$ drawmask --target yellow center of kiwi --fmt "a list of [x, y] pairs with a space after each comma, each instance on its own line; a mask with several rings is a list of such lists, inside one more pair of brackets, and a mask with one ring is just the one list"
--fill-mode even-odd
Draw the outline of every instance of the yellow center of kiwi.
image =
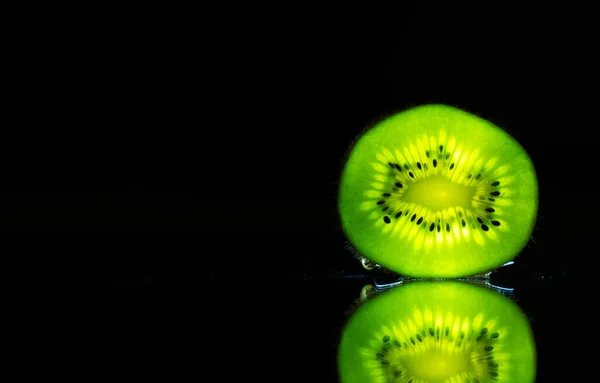
[[449, 352], [445, 352], [441, 349], [434, 349], [422, 353], [411, 358], [409, 363], [405, 364], [410, 375], [429, 382], [441, 382], [447, 379], [458, 376], [466, 372], [473, 372], [474, 368], [470, 360], [469, 354], [464, 349], [461, 353]]
[[475, 187], [461, 184], [455, 182], [442, 175], [435, 175], [421, 179], [416, 182], [404, 193], [403, 198], [406, 202], [412, 202], [429, 208], [433, 210], [440, 210], [450, 207], [462, 207], [466, 209], [470, 208], [473, 199], [477, 190]]

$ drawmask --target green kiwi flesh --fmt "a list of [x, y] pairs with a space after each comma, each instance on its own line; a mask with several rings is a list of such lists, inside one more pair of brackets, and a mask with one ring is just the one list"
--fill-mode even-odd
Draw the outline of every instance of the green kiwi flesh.
[[338, 372], [341, 383], [480, 383], [493, 382], [528, 383], [536, 381], [536, 350], [533, 334], [526, 317], [518, 305], [508, 298], [483, 286], [451, 280], [439, 281], [414, 281], [375, 296], [359, 306], [349, 318], [343, 329], [338, 350]]
[[430, 104], [409, 109], [382, 120], [362, 135], [351, 149], [341, 174], [338, 195], [338, 206], [342, 228], [350, 242], [362, 256], [388, 269], [405, 276], [446, 278], [470, 276], [490, 271], [515, 258], [528, 242], [534, 227], [538, 206], [538, 184], [533, 163], [523, 147], [504, 130], [484, 119], [455, 107], [436, 104]]

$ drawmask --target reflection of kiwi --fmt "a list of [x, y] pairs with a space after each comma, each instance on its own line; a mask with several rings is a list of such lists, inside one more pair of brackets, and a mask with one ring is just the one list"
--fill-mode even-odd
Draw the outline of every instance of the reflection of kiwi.
[[526, 383], [534, 382], [536, 369], [536, 351], [532, 333], [527, 320], [520, 308], [510, 299], [483, 287], [455, 281], [419, 281], [412, 282], [376, 296], [363, 304], [352, 314], [343, 330], [338, 352], [339, 377], [342, 383], [388, 382], [393, 383], [429, 383], [440, 382], [473, 383], [495, 382]]
[[359, 138], [350, 152], [341, 176], [338, 198], [339, 211], [343, 230], [358, 252], [374, 262], [400, 274], [417, 277], [461, 277], [489, 271], [514, 258], [528, 241], [534, 226], [538, 203], [538, 189], [535, 171], [529, 156], [518, 142], [503, 130], [476, 116], [452, 107], [441, 105], [426, 105], [407, 110], [383, 120]]

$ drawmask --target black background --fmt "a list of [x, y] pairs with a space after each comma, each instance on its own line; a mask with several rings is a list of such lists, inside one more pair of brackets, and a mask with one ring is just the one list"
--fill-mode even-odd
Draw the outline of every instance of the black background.
[[[486, 39], [469, 37], [413, 39], [400, 34], [390, 42], [347, 34], [322, 22], [290, 24], [287, 19], [267, 25], [260, 23], [228, 35], [226, 22], [219, 28], [177, 14], [156, 19], [137, 10], [98, 19], [82, 17], [69, 24], [56, 23], [28, 37], [29, 47], [13, 58], [12, 87], [2, 142], [3, 168], [0, 223], [6, 251], [5, 277], [15, 294], [27, 291], [35, 304], [16, 299], [19, 304], [36, 308], [35, 342], [50, 354], [55, 343], [68, 346], [65, 357], [87, 367], [72, 373], [90, 375], [115, 374], [118, 366], [133, 377], [216, 374], [215, 382], [241, 376], [270, 381], [301, 379], [336, 382], [335, 355], [339, 332], [362, 286], [373, 281], [350, 254], [338, 226], [335, 196], [344, 156], [355, 136], [382, 118], [413, 105], [445, 102], [481, 116], [508, 130], [528, 151], [539, 175], [540, 211], [533, 238], [511, 269], [493, 277], [515, 288], [516, 299], [531, 320], [538, 348], [538, 379], [586, 377], [593, 357], [584, 350], [593, 331], [593, 308], [598, 296], [595, 284], [596, 248], [597, 80], [589, 44], [567, 37]], [[65, 372], [63, 363], [51, 366]]]

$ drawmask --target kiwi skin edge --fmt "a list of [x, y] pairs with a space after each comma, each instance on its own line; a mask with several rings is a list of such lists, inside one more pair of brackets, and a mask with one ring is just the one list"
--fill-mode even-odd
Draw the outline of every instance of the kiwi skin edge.
[[[538, 184], [533, 163], [521, 145], [502, 129], [479, 117], [456, 108], [444, 105], [430, 104], [412, 108], [385, 118], [362, 132], [349, 148], [338, 184], [338, 220], [342, 232], [356, 253], [385, 268], [404, 276], [426, 278], [455, 278], [486, 273], [515, 258], [529, 241], [534, 228], [538, 205]], [[455, 192], [461, 209], [437, 218], [435, 209], [444, 209], [434, 192], [427, 194], [441, 183], [452, 192], [456, 179], [464, 190], [474, 190], [472, 196], [464, 197], [461, 191]], [[414, 147], [410, 155], [402, 155], [402, 143], [407, 142]], [[407, 194], [428, 183], [419, 193], [413, 192], [412, 201], [406, 201]], [[416, 205], [422, 202], [418, 207], [428, 208], [427, 213], [419, 217]], [[408, 202], [413, 203], [410, 217], [401, 208], [409, 206]], [[418, 235], [414, 236], [413, 224], [420, 225]], [[393, 182], [402, 187], [405, 194], [399, 193]], [[374, 214], [380, 208], [388, 209], [386, 213]], [[413, 229], [413, 238], [405, 234]], [[439, 131], [435, 126], [446, 126]], [[477, 151], [483, 153], [477, 159]], [[485, 156], [487, 151], [495, 154]]]

